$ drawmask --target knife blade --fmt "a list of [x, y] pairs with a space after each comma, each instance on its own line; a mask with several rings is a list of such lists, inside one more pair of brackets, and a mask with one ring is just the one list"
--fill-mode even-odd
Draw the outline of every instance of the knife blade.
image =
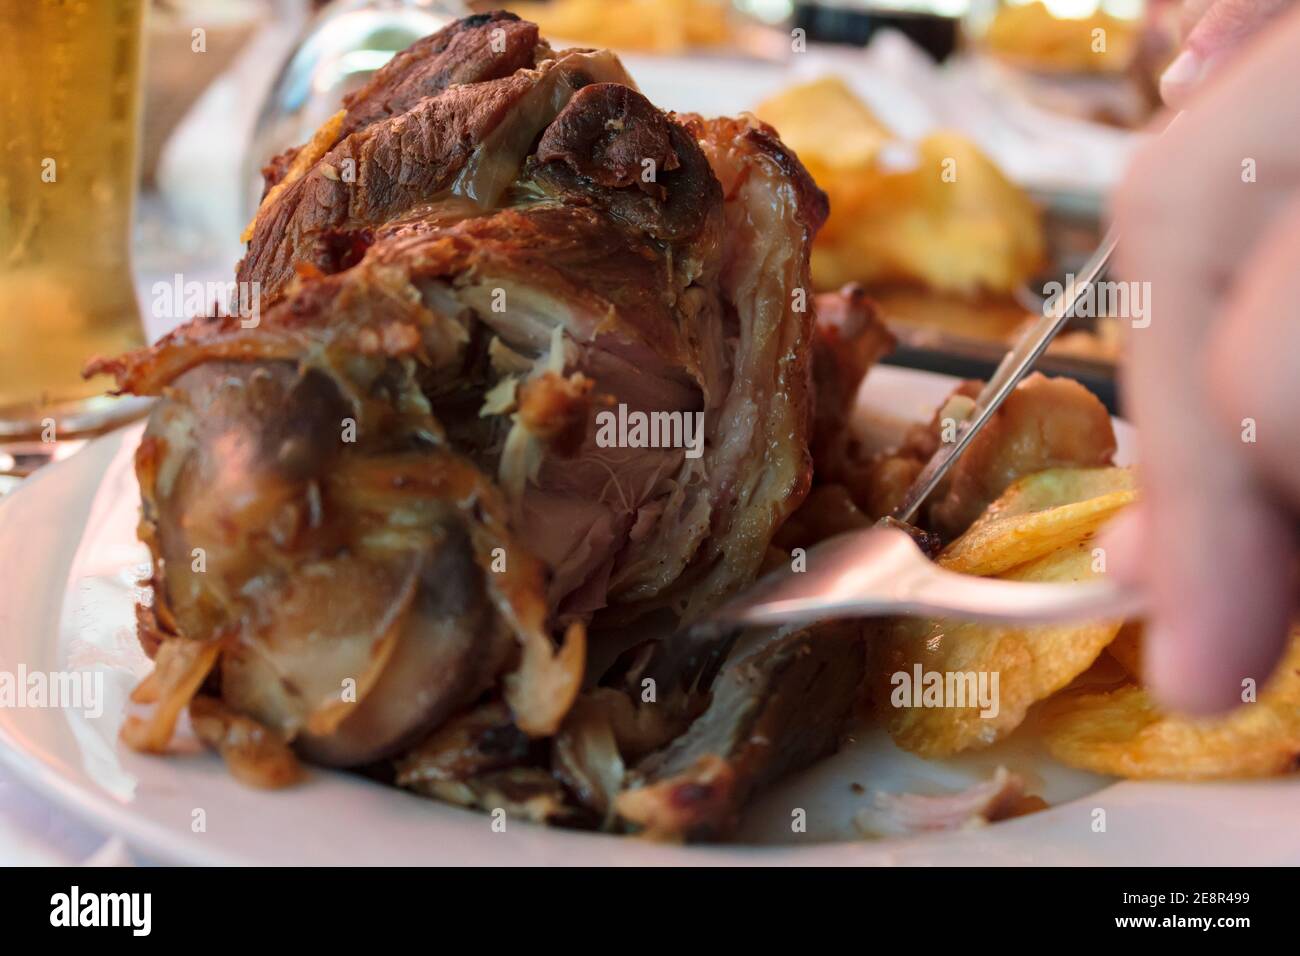
[[909, 488], [903, 500], [891, 515], [895, 520], [910, 523], [921, 506], [975, 437], [1041, 356], [1054, 338], [1074, 315], [1080, 302], [1106, 269], [1118, 241], [1118, 236], [1112, 227], [1105, 235], [1072, 283], [1067, 283], [1060, 292], [1044, 305], [1043, 314], [1029, 327], [1006, 355], [977, 398], [971, 411], [957, 427], [952, 441], [942, 443]]

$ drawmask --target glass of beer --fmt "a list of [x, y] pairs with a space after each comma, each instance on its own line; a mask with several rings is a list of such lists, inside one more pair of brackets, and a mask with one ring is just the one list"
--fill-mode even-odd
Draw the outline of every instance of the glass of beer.
[[130, 260], [130, 244], [137, 175], [142, 31], [145, 0], [0, 0], [0, 211], [0, 440], [54, 441], [100, 431], [139, 413], [141, 401], [105, 395], [111, 384], [102, 377], [87, 382], [80, 374], [89, 358], [112, 355], [144, 343]]

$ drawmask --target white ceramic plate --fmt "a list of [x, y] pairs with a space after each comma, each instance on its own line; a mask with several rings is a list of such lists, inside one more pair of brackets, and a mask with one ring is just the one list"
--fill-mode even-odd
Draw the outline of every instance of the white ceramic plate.
[[[0, 671], [102, 673], [105, 698], [101, 716], [48, 708], [0, 708], [0, 759], [55, 801], [159, 861], [212, 864], [847, 864], [1294, 864], [1300, 862], [1300, 828], [1295, 825], [1300, 779], [1197, 785], [1114, 782], [1053, 765], [1023, 734], [968, 759], [929, 763], [897, 750], [881, 732], [864, 731], [847, 749], [765, 793], [750, 813], [739, 844], [683, 848], [508, 822], [506, 833], [493, 832], [489, 818], [340, 773], [313, 769], [306, 784], [276, 793], [245, 788], [227, 774], [218, 758], [197, 748], [168, 758], [140, 756], [116, 741], [128, 693], [149, 665], [135, 642], [132, 606], [147, 554], [133, 536], [138, 499], [131, 461], [139, 427], [100, 438], [77, 455], [38, 474], [0, 505]], [[1025, 774], [1052, 809], [978, 830], [891, 841], [853, 840], [850, 819], [867, 798], [852, 787], [939, 792], [985, 778], [1000, 762]], [[888, 431], [928, 416], [954, 383], [941, 376], [883, 367], [873, 371], [864, 392], [865, 428]], [[791, 833], [792, 811], [806, 812], [807, 833]], [[1095, 809], [1106, 810], [1106, 832], [1094, 832]], [[1121, 425], [1121, 456], [1132, 435]]]

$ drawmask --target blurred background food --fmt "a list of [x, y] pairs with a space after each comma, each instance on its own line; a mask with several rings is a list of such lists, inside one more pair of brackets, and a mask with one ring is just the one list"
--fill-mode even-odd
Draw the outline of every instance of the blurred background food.
[[144, 184], [152, 184], [163, 147], [178, 123], [208, 85], [229, 67], [257, 30], [271, 14], [271, 9], [259, 0], [152, 0], [146, 27], [145, 95], [141, 150], [141, 177]]
[[536, 22], [544, 36], [570, 39], [595, 47], [607, 47], [667, 54], [681, 54], [697, 48], [723, 48], [733, 39], [730, 4], [716, 0], [543, 0], [528, 2], [503, 4], [522, 18]]
[[832, 76], [790, 88], [758, 105], [755, 113], [778, 129], [786, 143], [793, 147], [831, 199], [831, 216], [816, 241], [812, 274], [819, 291], [830, 290], [852, 281], [874, 284], [900, 282], [974, 299], [985, 293], [1009, 296], [1044, 266], [1045, 245], [1039, 212], [1024, 191], [1012, 184], [978, 146], [957, 132], [935, 131], [914, 144], [901, 143], [839, 78]]
[[981, 44], [988, 52], [1013, 64], [1036, 70], [1087, 73], [1122, 73], [1128, 69], [1136, 54], [1139, 25], [1135, 20], [1116, 17], [1099, 8], [1082, 17], [1059, 16], [1042, 0], [1033, 0], [1027, 4], [1001, 4], [984, 34]]

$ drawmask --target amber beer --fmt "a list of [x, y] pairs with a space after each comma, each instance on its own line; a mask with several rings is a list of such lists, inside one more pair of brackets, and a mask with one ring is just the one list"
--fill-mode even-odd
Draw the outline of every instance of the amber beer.
[[92, 430], [122, 416], [123, 404], [103, 396], [105, 380], [83, 381], [80, 371], [91, 356], [115, 354], [142, 343], [140, 315], [133, 287], [129, 250], [136, 179], [143, 10], [145, 0], [0, 0], [0, 437], [47, 435], [55, 421], [61, 438], [71, 431]]

